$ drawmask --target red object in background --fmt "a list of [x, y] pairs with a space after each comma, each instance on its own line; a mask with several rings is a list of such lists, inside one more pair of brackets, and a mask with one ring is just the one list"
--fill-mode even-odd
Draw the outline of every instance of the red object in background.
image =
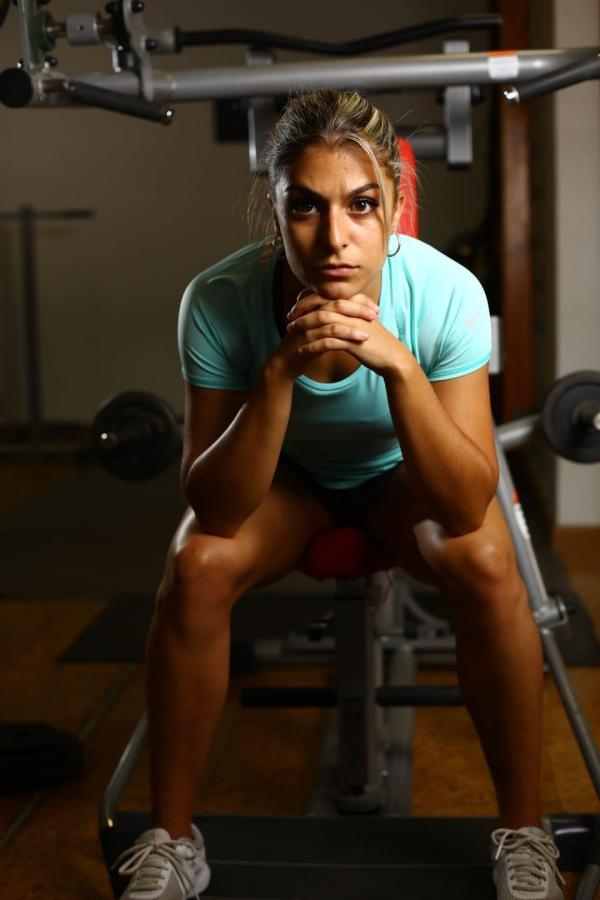
[[399, 233], [418, 238], [418, 192], [416, 172], [416, 163], [414, 151], [409, 141], [403, 138], [397, 138], [397, 144], [402, 164], [400, 186], [404, 199], [398, 230]]

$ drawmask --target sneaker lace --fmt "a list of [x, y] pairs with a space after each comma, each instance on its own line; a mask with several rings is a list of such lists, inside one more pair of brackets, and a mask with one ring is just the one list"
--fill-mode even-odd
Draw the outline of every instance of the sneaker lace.
[[[192, 859], [197, 849], [190, 838], [182, 838], [177, 840], [164, 841], [159, 843], [151, 842], [136, 843], [121, 853], [111, 868], [118, 868], [118, 874], [125, 876], [131, 875], [135, 876], [135, 886], [136, 890], [154, 891], [158, 889], [162, 880], [168, 875], [169, 867], [173, 868], [183, 887], [186, 892], [192, 888], [193, 884], [185, 868], [183, 859]], [[194, 897], [199, 898], [198, 894], [194, 892]]]
[[551, 836], [540, 837], [509, 829], [498, 829], [492, 833], [492, 839], [498, 848], [495, 854], [495, 860], [499, 859], [503, 849], [507, 854], [507, 866], [510, 876], [514, 881], [516, 889], [525, 893], [538, 891], [541, 885], [547, 881], [546, 864], [550, 868], [558, 882], [564, 886], [565, 882], [557, 867], [556, 862], [560, 854]]

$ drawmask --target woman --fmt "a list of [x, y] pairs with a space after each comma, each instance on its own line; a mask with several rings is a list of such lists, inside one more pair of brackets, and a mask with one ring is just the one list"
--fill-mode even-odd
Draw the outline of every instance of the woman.
[[182, 301], [179, 334], [186, 398], [182, 480], [190, 505], [170, 549], [148, 641], [148, 701], [153, 825], [126, 854], [119, 872], [133, 875], [123, 899], [194, 897], [207, 887], [210, 875], [200, 831], [191, 824], [193, 794], [226, 694], [229, 663], [229, 617], [236, 600], [253, 588], [275, 581], [298, 565], [313, 534], [334, 524], [361, 523], [400, 568], [437, 587], [454, 606], [460, 687], [480, 738], [496, 789], [501, 826], [492, 836], [494, 876], [500, 898], [561, 899], [554, 841], [543, 831], [539, 808], [542, 672], [541, 643], [515, 563], [511, 542], [495, 495], [498, 473], [488, 392], [489, 316], [484, 293], [472, 274], [420, 241], [395, 235], [401, 209], [400, 166], [393, 126], [385, 115], [356, 93], [321, 91], [292, 99], [273, 130], [266, 154], [268, 193], [275, 234], [273, 241], [244, 248], [193, 279]]

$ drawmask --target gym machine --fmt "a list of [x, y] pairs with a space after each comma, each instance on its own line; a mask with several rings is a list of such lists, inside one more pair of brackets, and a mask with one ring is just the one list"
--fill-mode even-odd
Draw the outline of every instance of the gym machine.
[[[507, 96], [514, 103], [600, 74], [599, 47], [471, 54], [465, 38], [447, 40], [442, 54], [371, 57], [362, 55], [435, 36], [499, 27], [502, 19], [497, 15], [462, 15], [344, 43], [328, 43], [248, 30], [186, 31], [176, 27], [159, 31], [146, 24], [144, 0], [113, 0], [105, 5], [105, 13], [71, 13], [60, 23], [45, 9], [50, 0], [12, 0], [18, 9], [22, 55], [17, 65], [0, 72], [0, 102], [11, 108], [30, 106], [44, 108], [94, 106], [168, 125], [174, 120], [173, 103], [203, 100], [221, 103], [216, 114], [221, 136], [231, 127], [240, 129], [231, 119], [246, 117], [251, 169], [258, 170], [263, 141], [279, 110], [274, 98], [286, 98], [290, 91], [358, 87], [363, 91], [443, 90], [444, 124], [422, 131], [405, 126], [402, 131], [411, 135], [417, 157], [445, 158], [450, 166], [466, 166], [472, 161], [470, 107], [486, 85], [510, 84]], [[238, 43], [247, 46], [246, 66], [209, 68], [164, 72], [154, 68], [154, 58], [160, 55], [181, 53], [186, 47]], [[62, 38], [72, 46], [104, 45], [111, 51], [112, 73], [86, 73], [73, 78], [59, 70], [55, 49]], [[315, 62], [276, 63], [274, 48], [299, 50], [337, 59]], [[11, 0], [0, 0], [0, 28], [8, 12]]]
[[24, 435], [18, 431], [10, 440], [0, 443], [0, 454], [8, 456], [23, 455], [76, 455], [81, 447], [72, 441], [50, 440], [50, 430], [44, 420], [40, 357], [39, 316], [36, 239], [36, 223], [50, 221], [69, 222], [91, 219], [95, 212], [89, 209], [39, 210], [30, 205], [24, 205], [15, 212], [0, 212], [0, 223], [15, 223], [19, 226], [21, 247], [23, 296], [23, 321], [26, 391], [27, 395], [28, 425]]
[[[488, 839], [494, 820], [406, 820], [400, 799], [407, 782], [406, 752], [410, 733], [410, 709], [420, 703], [460, 703], [456, 689], [416, 689], [411, 683], [417, 646], [408, 640], [402, 616], [411, 606], [359, 531], [345, 528], [345, 571], [335, 564], [338, 588], [335, 600], [335, 687], [325, 692], [246, 697], [247, 703], [337, 706], [340, 738], [334, 751], [337, 773], [335, 795], [323, 789], [311, 816], [295, 820], [203, 817], [202, 827], [210, 847], [214, 877], [211, 890], [221, 896], [248, 895], [249, 884], [255, 897], [387, 897], [395, 889], [407, 896], [486, 897], [490, 891]], [[249, 139], [251, 168], [259, 172], [261, 146], [278, 109], [276, 99], [293, 90], [357, 86], [366, 91], [395, 91], [405, 88], [444, 90], [444, 125], [414, 139], [418, 156], [445, 159], [451, 167], [470, 164], [470, 105], [479, 90], [488, 84], [509, 85], [504, 96], [515, 103], [600, 74], [598, 47], [558, 50], [470, 53], [465, 41], [448, 41], [443, 54], [370, 58], [360, 55], [423, 37], [498, 25], [499, 17], [461, 17], [341, 45], [303, 42], [259, 32], [185, 32], [177, 28], [156, 32], [146, 27], [142, 0], [115, 0], [100, 14], [74, 14], [57, 23], [38, 0], [13, 0], [18, 10], [23, 55], [17, 67], [0, 72], [0, 102], [11, 107], [96, 106], [166, 124], [173, 122], [173, 103], [198, 100], [221, 102], [217, 118], [221, 129], [231, 128], [230, 97], [240, 103]], [[508, 522], [549, 665], [596, 790], [600, 795], [600, 761], [589, 728], [571, 686], [552, 629], [568, 620], [564, 604], [546, 593], [504, 453], [526, 441], [540, 424], [557, 451], [579, 461], [597, 461], [600, 424], [597, 372], [585, 372], [557, 381], [541, 414], [496, 429], [501, 475], [499, 498]], [[93, 430], [99, 453], [115, 473], [147, 478], [178, 451], [178, 424], [163, 403], [137, 394], [118, 404], [107, 404]], [[141, 815], [116, 812], [118, 798], [143, 744], [146, 720], [142, 717], [107, 788], [100, 812], [101, 835], [108, 863], [146, 826]], [[554, 817], [551, 822], [565, 868], [585, 868], [577, 900], [592, 898], [600, 881], [600, 834], [594, 817]], [[153, 55], [179, 52], [187, 46], [235, 42], [249, 45], [246, 65], [164, 73], [153, 69]], [[74, 79], [60, 72], [53, 48], [63, 37], [73, 46], [104, 44], [111, 50], [112, 74], [89, 73]], [[341, 57], [333, 61], [280, 64], [273, 59], [276, 46]], [[330, 534], [321, 547], [313, 546], [306, 566], [333, 565], [338, 547]], [[431, 635], [444, 631], [444, 623], [412, 606]], [[384, 809], [390, 816], [332, 816], [334, 809], [352, 812]], [[277, 837], [278, 864], [264, 854]], [[0, 26], [8, 12], [9, 0], [0, 0]], [[277, 883], [256, 882], [276, 870]], [[329, 618], [314, 627], [325, 634], [331, 625]], [[447, 631], [443, 635], [447, 651], [453, 642]], [[119, 421], [110, 419], [119, 407]]]

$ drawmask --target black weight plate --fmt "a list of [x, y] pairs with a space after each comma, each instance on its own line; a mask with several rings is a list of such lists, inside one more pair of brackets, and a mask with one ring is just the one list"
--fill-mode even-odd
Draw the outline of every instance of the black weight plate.
[[26, 106], [31, 100], [34, 93], [32, 81], [29, 75], [25, 70], [16, 67], [12, 67], [0, 72], [0, 103], [10, 108], [18, 108]]
[[[92, 424], [92, 443], [98, 461], [113, 475], [130, 480], [142, 480], [160, 473], [172, 462], [180, 446], [180, 431], [176, 416], [168, 404], [157, 396], [147, 392], [124, 392], [105, 401], [99, 409]], [[101, 433], [128, 433], [130, 437], [138, 430], [139, 436], [109, 449], [100, 439]]]
[[56, 785], [80, 774], [82, 770], [82, 748], [78, 739], [66, 732], [60, 731], [44, 723], [26, 723], [8, 723], [0, 725], [0, 795], [7, 795], [38, 790]]
[[553, 384], [545, 398], [541, 415], [541, 423], [544, 435], [550, 446], [557, 454], [575, 462], [590, 463], [600, 461], [600, 431], [592, 426], [578, 426], [576, 419], [576, 411], [583, 404], [591, 403], [600, 409], [600, 372], [593, 370], [582, 370], [563, 377]]

